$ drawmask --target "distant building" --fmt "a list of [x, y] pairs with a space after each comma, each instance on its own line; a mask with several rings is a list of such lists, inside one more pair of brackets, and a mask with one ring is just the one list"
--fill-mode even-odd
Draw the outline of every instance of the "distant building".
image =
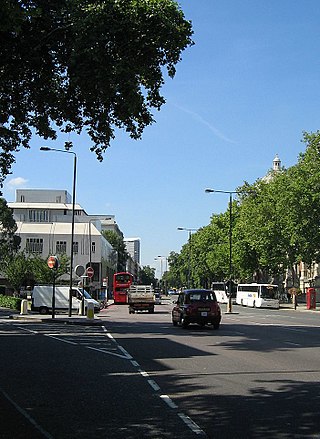
[[118, 225], [115, 219], [115, 215], [92, 215], [96, 218], [101, 222], [101, 231], [108, 230], [115, 232], [118, 236], [123, 238], [123, 234]]
[[126, 247], [126, 251], [128, 252], [129, 257], [127, 260], [127, 266], [126, 270], [134, 275], [135, 280], [139, 280], [140, 274], [140, 238], [124, 238], [124, 242]]
[[[17, 234], [21, 239], [21, 250], [31, 254], [35, 254], [45, 259], [50, 255], [71, 254], [71, 234], [72, 212], [71, 195], [65, 190], [18, 189], [16, 193], [16, 201], [6, 203], [13, 211], [13, 216], [17, 224]], [[94, 270], [94, 275], [92, 279], [92, 289], [100, 290], [111, 279], [116, 267], [117, 258], [116, 253], [112, 246], [101, 234], [104, 221], [108, 216], [99, 215], [95, 216], [88, 215], [80, 205], [76, 203], [74, 213], [74, 234], [73, 257], [73, 268], [80, 264], [85, 268], [91, 265]], [[82, 280], [73, 272], [73, 278], [75, 283]], [[69, 274], [62, 276], [62, 280], [70, 279]]]
[[134, 261], [139, 264], [140, 262], [140, 238], [124, 238], [124, 241], [126, 248], [127, 251], [133, 260]]

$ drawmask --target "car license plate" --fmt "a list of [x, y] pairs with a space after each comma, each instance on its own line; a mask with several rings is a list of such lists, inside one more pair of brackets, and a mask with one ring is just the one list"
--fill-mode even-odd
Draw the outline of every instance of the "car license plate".
[[202, 318], [203, 317], [207, 317], [207, 315], [208, 313], [204, 311], [202, 312], [201, 313]]

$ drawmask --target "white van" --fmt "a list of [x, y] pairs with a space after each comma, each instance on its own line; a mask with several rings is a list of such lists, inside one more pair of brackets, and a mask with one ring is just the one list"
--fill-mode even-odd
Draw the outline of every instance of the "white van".
[[[41, 314], [47, 314], [52, 311], [52, 305], [53, 285], [44, 285], [42, 286], [35, 286], [32, 293], [32, 298], [31, 311], [37, 311]], [[85, 311], [88, 303], [93, 303], [94, 307], [94, 312], [100, 312], [100, 304], [90, 296], [86, 291], [76, 287], [72, 287], [72, 310], [78, 310], [81, 306], [83, 295], [84, 299]], [[70, 286], [55, 286], [55, 311], [68, 311], [69, 307], [69, 294]]]

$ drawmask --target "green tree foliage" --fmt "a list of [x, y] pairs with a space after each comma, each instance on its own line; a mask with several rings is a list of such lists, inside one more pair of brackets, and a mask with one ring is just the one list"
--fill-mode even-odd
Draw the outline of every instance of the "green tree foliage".
[[305, 133], [303, 139], [307, 146], [305, 153], [300, 155], [297, 165], [289, 168], [286, 175], [287, 179], [286, 183], [287, 191], [282, 192], [281, 214], [285, 215], [287, 236], [290, 260], [290, 263], [297, 262], [301, 260], [307, 263], [314, 261], [320, 262], [320, 235], [319, 231], [320, 217], [320, 131], [311, 134]]
[[[302, 261], [308, 264], [320, 261], [320, 132], [304, 133], [303, 140], [307, 149], [300, 156], [297, 164], [278, 173], [273, 173], [269, 179], [258, 179], [252, 186], [246, 182], [237, 190], [238, 194], [232, 205], [232, 252], [233, 278], [239, 281], [253, 281], [268, 282], [281, 277], [286, 269], [290, 269], [295, 277], [295, 266]], [[192, 283], [196, 286], [209, 286], [211, 280], [226, 280], [229, 275], [229, 210], [213, 216], [209, 225], [192, 235]], [[187, 242], [170, 264], [170, 271], [173, 270], [174, 276], [185, 281], [186, 277], [189, 250]]]
[[170, 269], [163, 274], [163, 281], [166, 282], [167, 288], [179, 288], [182, 286], [180, 266], [180, 256], [178, 253], [174, 252], [170, 252], [169, 256], [168, 257], [168, 264], [170, 268]]
[[70, 273], [70, 258], [66, 254], [62, 254], [58, 256], [59, 261], [59, 265], [58, 269], [51, 269], [48, 267], [47, 260], [49, 258], [43, 259], [38, 256], [31, 256], [29, 260], [30, 268], [32, 272], [33, 279], [38, 283], [45, 284], [51, 284], [53, 281], [53, 274], [55, 277], [55, 281], [59, 281], [59, 279], [62, 275]]
[[5, 199], [0, 198], [0, 255], [0, 265], [2, 260], [9, 255], [11, 255], [18, 250], [21, 240], [19, 236], [15, 235], [16, 229], [17, 231], [17, 226], [12, 214], [12, 210], [8, 207]]
[[2, 264], [2, 269], [9, 284], [14, 290], [14, 294], [19, 294], [21, 287], [26, 284], [26, 280], [30, 277], [31, 270], [31, 266], [29, 258], [22, 252], [16, 254], [13, 256], [5, 258]]
[[126, 267], [126, 263], [129, 255], [128, 254], [126, 250], [126, 247], [124, 242], [123, 237], [120, 236], [115, 232], [111, 230], [104, 230], [106, 231], [102, 231], [102, 234], [105, 238], [112, 246], [117, 253], [117, 270], [118, 272], [125, 271]]
[[[0, 52], [0, 146], [2, 151], [0, 155], [0, 182], [1, 186], [15, 159], [13, 155], [21, 146], [28, 148], [32, 131], [46, 139], [56, 139], [57, 129], [65, 133], [86, 131], [92, 142], [91, 151], [95, 152], [99, 161], [115, 135], [115, 130], [124, 129], [134, 139], [140, 138], [145, 127], [154, 122], [152, 109], [159, 110], [165, 101], [160, 92], [164, 82], [164, 73], [173, 78], [183, 50], [192, 44], [192, 26], [174, 0], [28, 0], [24, 1], [12, 0], [1, 3]], [[73, 144], [66, 142], [65, 147], [70, 148]]]
[[259, 181], [250, 189], [255, 193], [242, 200], [240, 206], [236, 223], [234, 229], [234, 262], [237, 269], [238, 278], [242, 280], [252, 280], [254, 275], [256, 281], [268, 281], [271, 273], [277, 272], [282, 260], [284, 246], [280, 236], [283, 226], [281, 219], [277, 212], [277, 200], [279, 196], [275, 190], [275, 181], [283, 176], [275, 176], [273, 180], [269, 182]]
[[155, 286], [156, 284], [155, 272], [155, 268], [153, 268], [148, 265], [149, 266], [143, 266], [140, 272], [140, 281], [142, 285], [151, 285], [151, 284]]
[[39, 256], [30, 255], [24, 252], [20, 252], [8, 256], [4, 259], [1, 267], [9, 284], [14, 290], [17, 295], [22, 287], [32, 286], [36, 283], [45, 284], [51, 284], [53, 281], [53, 275], [55, 275], [56, 282], [62, 275], [67, 273], [70, 267], [69, 257], [64, 254], [59, 256], [59, 261], [60, 265], [58, 269], [54, 271], [48, 267], [47, 262], [48, 258], [44, 259]]

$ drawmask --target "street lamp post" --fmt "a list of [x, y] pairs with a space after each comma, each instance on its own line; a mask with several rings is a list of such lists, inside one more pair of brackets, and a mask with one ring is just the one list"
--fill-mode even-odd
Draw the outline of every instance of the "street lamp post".
[[73, 179], [72, 205], [72, 210], [71, 233], [71, 239], [70, 262], [70, 274], [69, 297], [69, 317], [73, 316], [72, 315], [72, 293], [73, 279], [72, 274], [73, 276], [73, 270], [74, 240], [75, 206], [76, 181], [77, 165], [77, 156], [75, 152], [66, 150], [52, 148], [44, 146], [39, 149], [42, 151], [50, 151], [66, 153], [73, 154], [74, 156]]
[[177, 230], [183, 231], [187, 231], [189, 234], [188, 242], [189, 244], [188, 265], [188, 269], [187, 282], [187, 286], [188, 290], [190, 288], [191, 272], [191, 236], [193, 231], [197, 231], [199, 229], [190, 228], [178, 227]]
[[214, 192], [229, 194], [229, 279], [228, 304], [228, 308], [227, 312], [231, 313], [232, 311], [232, 257], [232, 198], [233, 194], [237, 194], [237, 191], [229, 191], [219, 190], [209, 189], [205, 189], [206, 194], [207, 193], [216, 193]]

